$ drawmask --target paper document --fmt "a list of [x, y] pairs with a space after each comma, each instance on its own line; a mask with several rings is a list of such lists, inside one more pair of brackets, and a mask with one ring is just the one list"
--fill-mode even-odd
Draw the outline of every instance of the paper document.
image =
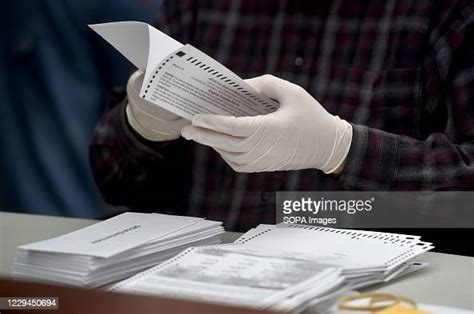
[[289, 311], [299, 311], [310, 309], [318, 313], [328, 308], [343, 294], [348, 291], [395, 279], [428, 266], [426, 263], [412, 262], [413, 258], [432, 248], [431, 243], [423, 242], [418, 236], [357, 230], [327, 228], [299, 225], [261, 225], [248, 231], [232, 244], [218, 245], [188, 249], [181, 254], [112, 287], [113, 290], [185, 298], [253, 307], [263, 309], [268, 308]]
[[340, 266], [349, 271], [352, 269], [375, 268], [390, 270], [416, 256], [433, 248], [431, 243], [420, 241], [420, 237], [407, 235], [346, 229], [337, 229], [311, 226], [291, 225], [280, 224], [276, 226], [266, 225], [261, 225], [240, 237], [236, 242], [246, 245], [264, 247], [268, 249], [278, 250], [289, 255], [316, 259], [321, 262]]
[[74, 254], [101, 257], [108, 257], [147, 242], [164, 236], [172, 232], [193, 225], [203, 218], [184, 217], [167, 215], [134, 213], [129, 212], [65, 235], [51, 239], [21, 246], [17, 249], [24, 250]]
[[125, 213], [68, 234], [55, 238], [18, 247], [12, 271], [14, 277], [31, 279], [85, 287], [99, 287], [127, 277], [152, 266], [177, 254], [191, 246], [206, 245], [220, 243], [220, 235], [223, 231], [221, 223], [198, 218], [165, 215], [159, 214], [131, 213]]
[[144, 81], [140, 91], [141, 97], [190, 121], [195, 114], [213, 114], [239, 116], [251, 116], [265, 114], [275, 111], [278, 107], [278, 103], [258, 93], [237, 75], [215, 60], [189, 44], [184, 45], [149, 25], [145, 23], [129, 21], [90, 25], [90, 27], [119, 51], [139, 69], [144, 71]]
[[235, 304], [263, 308], [293, 309], [301, 304], [301, 299], [294, 303], [292, 299], [302, 292], [311, 288], [316, 295], [331, 288], [338, 282], [339, 270], [329, 265], [323, 265], [313, 261], [296, 259], [288, 257], [271, 256], [262, 251], [246, 252], [230, 245], [190, 248], [181, 254], [153, 268], [114, 286], [111, 290], [120, 291], [135, 292], [168, 296], [186, 296], [192, 299], [199, 300], [213, 301], [219, 303]]

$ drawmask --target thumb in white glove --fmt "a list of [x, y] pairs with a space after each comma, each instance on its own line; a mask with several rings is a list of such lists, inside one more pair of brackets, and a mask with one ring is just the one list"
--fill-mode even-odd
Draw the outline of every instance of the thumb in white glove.
[[190, 124], [188, 120], [182, 118], [146, 100], [139, 96], [140, 89], [143, 81], [143, 73], [137, 70], [130, 78], [127, 85], [128, 103], [126, 109], [127, 118], [129, 123], [134, 130], [146, 139], [152, 141], [164, 141], [176, 139], [180, 137], [180, 132], [183, 126]]
[[234, 170], [240, 172], [258, 172], [317, 168], [327, 173], [331, 173], [338, 169], [344, 162], [350, 148], [352, 139], [352, 126], [348, 122], [328, 113], [312, 96], [299, 86], [270, 75], [266, 75], [245, 81], [260, 93], [279, 102], [280, 106], [278, 110], [270, 114], [248, 117], [239, 117], [215, 115], [195, 115], [191, 125], [182, 128], [182, 136], [189, 140], [213, 147]]

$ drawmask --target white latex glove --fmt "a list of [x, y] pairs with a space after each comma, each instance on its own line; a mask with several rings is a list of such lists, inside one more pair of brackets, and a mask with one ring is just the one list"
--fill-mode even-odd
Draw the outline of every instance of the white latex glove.
[[182, 118], [146, 100], [139, 96], [140, 89], [143, 81], [143, 73], [137, 70], [130, 78], [127, 85], [128, 103], [126, 109], [127, 118], [129, 123], [135, 131], [148, 140], [153, 141], [164, 141], [176, 139], [180, 137], [180, 132], [183, 126], [190, 124], [188, 120]]
[[343, 164], [350, 148], [352, 139], [352, 126], [348, 122], [328, 113], [315, 99], [302, 88], [289, 82], [270, 75], [266, 75], [245, 81], [260, 93], [278, 101], [280, 105], [278, 110], [269, 114], [250, 117], [239, 117], [216, 115], [197, 115], [193, 118], [192, 125], [184, 127], [182, 131], [182, 136], [189, 140], [213, 147], [234, 170], [240, 172], [256, 172], [316, 168], [328, 173], [333, 172]]

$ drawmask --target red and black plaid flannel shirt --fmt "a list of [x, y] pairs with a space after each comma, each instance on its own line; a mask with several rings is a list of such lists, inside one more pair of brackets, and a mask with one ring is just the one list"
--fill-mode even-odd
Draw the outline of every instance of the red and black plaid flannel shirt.
[[313, 169], [296, 171], [244, 174], [234, 172], [213, 149], [181, 139], [164, 143], [154, 143], [144, 140], [127, 125], [124, 110], [125, 101], [118, 102], [106, 113], [96, 129], [90, 149], [90, 156], [95, 179], [106, 200], [113, 204], [125, 205], [138, 210], [203, 216], [224, 221], [227, 229], [244, 230], [257, 224], [275, 222], [275, 190], [474, 190], [474, 1], [401, 0], [373, 1], [336, 0], [332, 1], [249, 0], [224, 1], [220, 0], [184, 0], [165, 2], [159, 13], [157, 27], [183, 43], [189, 43], [216, 59], [244, 78], [270, 73], [300, 85], [316, 98], [329, 112], [353, 123], [353, 141], [343, 173], [338, 178]]

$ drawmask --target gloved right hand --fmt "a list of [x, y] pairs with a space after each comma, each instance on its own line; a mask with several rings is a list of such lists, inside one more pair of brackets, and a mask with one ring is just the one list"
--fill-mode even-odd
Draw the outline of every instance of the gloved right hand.
[[128, 103], [126, 109], [126, 113], [128, 121], [131, 127], [144, 138], [151, 141], [164, 141], [173, 140], [179, 138], [182, 127], [191, 123], [190, 122], [146, 100], [139, 96], [140, 89], [142, 85], [144, 74], [140, 71], [136, 71], [130, 78], [127, 85]]

